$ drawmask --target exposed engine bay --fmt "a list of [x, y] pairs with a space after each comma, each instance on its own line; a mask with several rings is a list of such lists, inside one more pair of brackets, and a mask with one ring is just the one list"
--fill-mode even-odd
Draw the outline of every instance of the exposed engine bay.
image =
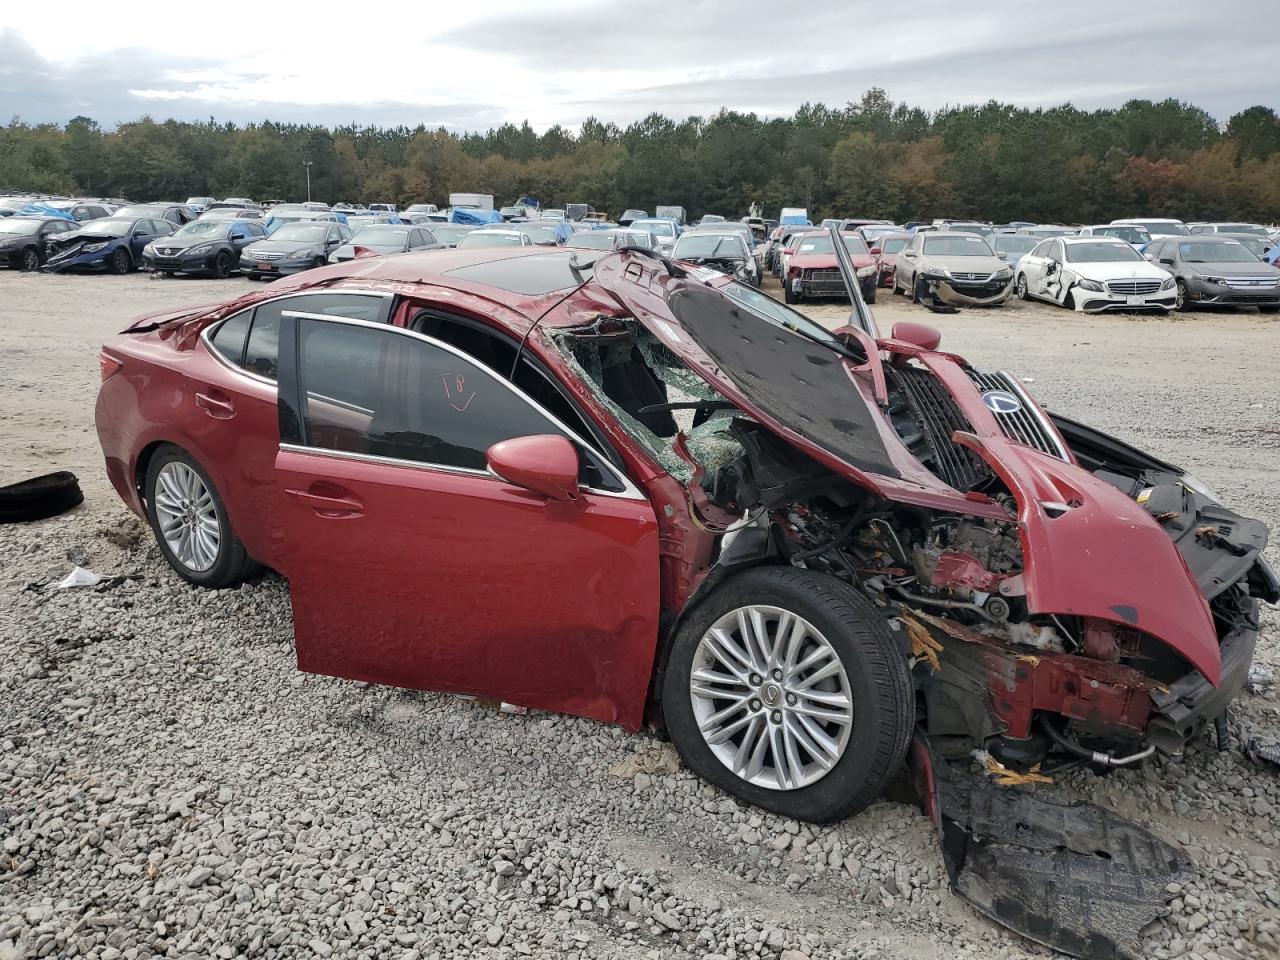
[[[952, 438], [971, 426], [932, 372], [911, 361], [887, 367], [888, 396], [884, 411], [902, 443], [930, 471], [959, 491], [1008, 508], [1008, 521], [919, 508], [879, 498], [814, 461], [712, 389], [641, 324], [611, 318], [565, 335], [561, 345], [626, 426], [688, 490], [693, 515], [715, 537], [718, 567], [778, 561], [826, 572], [858, 588], [884, 612], [914, 670], [921, 727], [938, 757], [960, 758], [984, 750], [1012, 769], [1029, 770], [1056, 758], [1059, 765], [1121, 766], [1137, 762], [1158, 750], [1178, 754], [1188, 738], [1218, 719], [1243, 680], [1257, 630], [1257, 597], [1273, 598], [1276, 586], [1256, 561], [1266, 541], [1266, 528], [1222, 507], [1169, 466], [1076, 423], [1051, 424], [1029, 401], [1003, 423], [1010, 438], [1064, 460], [1071, 457], [1147, 509], [1178, 546], [1209, 600], [1224, 657], [1222, 685], [1194, 711], [1184, 708], [1186, 688], [1207, 686], [1204, 678], [1167, 645], [1123, 620], [1031, 611], [1023, 581], [1025, 562], [1014, 495], [985, 460]], [[966, 371], [977, 389], [1026, 396], [1008, 375]]]

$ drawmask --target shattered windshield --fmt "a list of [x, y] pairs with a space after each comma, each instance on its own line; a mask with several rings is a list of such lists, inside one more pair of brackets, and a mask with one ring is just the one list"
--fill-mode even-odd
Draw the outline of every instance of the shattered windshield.
[[985, 239], [975, 234], [934, 234], [924, 237], [924, 254], [931, 256], [993, 256], [992, 251]]

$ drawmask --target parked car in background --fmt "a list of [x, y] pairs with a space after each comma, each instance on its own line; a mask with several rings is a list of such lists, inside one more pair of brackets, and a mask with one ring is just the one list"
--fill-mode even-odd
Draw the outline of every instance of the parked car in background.
[[1133, 246], [1141, 252], [1151, 240], [1151, 235], [1145, 228], [1137, 224], [1100, 224], [1082, 227], [1079, 232], [1079, 236], [1106, 236], [1121, 239]]
[[673, 250], [675, 242], [680, 232], [677, 222], [673, 219], [656, 217], [636, 220], [629, 225], [635, 229], [644, 231], [653, 235], [658, 245], [658, 250], [665, 255], [669, 256]]
[[742, 235], [736, 232], [716, 232], [704, 229], [684, 232], [677, 239], [671, 253], [672, 259], [684, 261], [700, 266], [705, 266], [753, 286], [759, 286], [761, 279], [758, 264]]
[[620, 226], [628, 226], [636, 220], [648, 219], [648, 215], [646, 211], [634, 208], [629, 208], [617, 219]]
[[1036, 247], [1041, 241], [1034, 237], [1018, 234], [996, 234], [987, 239], [997, 257], [1013, 266], [1021, 257]]
[[265, 222], [262, 209], [233, 206], [212, 205], [199, 216], [198, 220], [218, 220], [237, 219], [256, 220]]
[[265, 228], [259, 219], [199, 219], [187, 224], [171, 235], [153, 241], [142, 250], [141, 267], [160, 275], [189, 274], [205, 274], [224, 279], [238, 268], [242, 252], [247, 245], [265, 237]]
[[532, 239], [523, 233], [513, 229], [478, 228], [472, 231], [458, 241], [456, 247], [460, 249], [482, 248], [487, 247], [530, 247], [534, 246]]
[[288, 224], [310, 222], [325, 222], [340, 223], [354, 219], [340, 212], [325, 210], [312, 210], [293, 208], [282, 209], [277, 207], [272, 209], [265, 219], [265, 227], [268, 234], [272, 234], [281, 227]]
[[1124, 218], [1112, 220], [1112, 225], [1135, 225], [1144, 228], [1152, 238], [1176, 236], [1190, 236], [1190, 231], [1181, 220], [1166, 218]]
[[47, 244], [53, 237], [77, 230], [77, 224], [59, 217], [41, 217], [17, 215], [0, 218], [0, 262], [10, 268], [29, 272], [39, 269], [45, 262]]
[[1260, 259], [1266, 259], [1268, 254], [1276, 244], [1269, 235], [1260, 235], [1249, 233], [1233, 234], [1222, 232], [1212, 234], [1212, 236], [1236, 240], [1246, 247]]
[[375, 224], [395, 224], [398, 218], [385, 214], [379, 214], [366, 211], [346, 215], [346, 224], [353, 232]]
[[408, 213], [433, 214], [439, 212], [437, 205], [430, 203], [421, 203], [408, 206], [404, 212]]
[[667, 219], [672, 221], [679, 230], [687, 221], [687, 211], [683, 206], [675, 205], [656, 205], [653, 219]]
[[90, 221], [75, 230], [57, 234], [50, 238], [46, 262], [43, 269], [53, 272], [71, 269], [104, 270], [116, 274], [126, 274], [140, 266], [143, 248], [155, 239], [171, 235], [174, 231], [174, 224], [162, 218], [118, 216]]
[[1061, 225], [1036, 225], [1028, 227], [1020, 227], [1016, 232], [1017, 234], [1035, 237], [1042, 239], [1060, 236], [1069, 236], [1076, 235], [1078, 231], [1075, 228]]
[[512, 228], [525, 235], [536, 245], [543, 246], [550, 246], [563, 245], [574, 233], [573, 227], [565, 221], [553, 221], [549, 222], [535, 221], [521, 223], [513, 223]]
[[716, 214], [705, 214], [698, 222], [698, 226], [704, 226], [714, 224], [724, 223], [726, 219], [724, 216]]
[[189, 197], [186, 201], [185, 205], [193, 210], [198, 214], [202, 213], [212, 204], [216, 202], [215, 198], [204, 196], [197, 196], [195, 197]]
[[396, 203], [384, 202], [374, 202], [368, 204], [368, 210], [375, 212], [389, 214], [395, 214], [399, 211]]
[[118, 218], [142, 218], [163, 219], [168, 221], [174, 225], [175, 229], [195, 219], [196, 215], [192, 209], [184, 205], [159, 203], [149, 203], [147, 204], [134, 204], [116, 210], [111, 216]]
[[869, 248], [877, 245], [877, 240], [881, 237], [889, 234], [902, 233], [902, 228], [895, 224], [866, 224], [859, 227], [854, 231], [865, 240]]
[[243, 248], [239, 263], [241, 272], [251, 279], [271, 278], [296, 273], [326, 264], [330, 254], [349, 239], [351, 235], [349, 228], [335, 221], [301, 221], [283, 224], [265, 238], [253, 242]]
[[879, 235], [873, 244], [869, 244], [869, 252], [876, 264], [878, 273], [877, 283], [882, 287], [892, 287], [894, 271], [894, 258], [905, 246], [910, 240], [912, 235], [904, 232], [893, 232]]
[[941, 232], [966, 232], [989, 238], [995, 234], [995, 228], [989, 224], [971, 221], [947, 220], [936, 224]]
[[1148, 247], [1145, 257], [1173, 275], [1176, 285], [1176, 307], [1181, 310], [1201, 305], [1257, 306], [1266, 312], [1280, 311], [1280, 270], [1262, 260], [1237, 240], [1209, 235], [1189, 236], [1178, 237], [1157, 237]]
[[1271, 235], [1265, 226], [1257, 224], [1234, 222], [1199, 222], [1186, 225], [1191, 235], [1212, 234], [1252, 235], [1267, 238]]
[[550, 208], [541, 211], [540, 219], [545, 220], [567, 220], [565, 210], [560, 208]]
[[[797, 234], [793, 245], [785, 250], [783, 285], [785, 301], [790, 305], [812, 297], [836, 297], [847, 300], [848, 294], [837, 260], [835, 249], [830, 230]], [[853, 233], [839, 233], [844, 245], [850, 256], [864, 301], [869, 304], [875, 304], [879, 269], [863, 238]]]
[[1043, 241], [1016, 262], [1015, 290], [1021, 299], [1037, 299], [1082, 312], [1125, 311], [1168, 311], [1174, 308], [1176, 297], [1174, 278], [1146, 260], [1125, 240], [1114, 237], [1090, 236], [1051, 238]]
[[445, 222], [429, 221], [426, 228], [431, 232], [436, 241], [445, 247], [455, 247], [462, 238], [477, 228], [473, 226], [462, 224], [452, 224]]
[[0, 217], [7, 217], [19, 214], [23, 208], [38, 198], [27, 196], [8, 196], [4, 197], [0, 197]]
[[789, 254], [797, 248], [803, 236], [810, 235], [827, 234], [824, 229], [816, 225], [804, 224], [806, 225], [793, 225], [783, 228], [783, 232], [774, 255], [772, 270], [773, 275], [781, 280], [786, 277]]
[[892, 288], [917, 302], [933, 294], [946, 302], [970, 305], [996, 305], [1005, 303], [1013, 289], [1014, 268], [997, 257], [985, 238], [973, 233], [940, 231], [914, 234], [910, 242], [894, 257], [895, 267]]
[[43, 205], [59, 211], [63, 212], [76, 222], [86, 222], [112, 216], [115, 208], [100, 201], [84, 199], [60, 200], [45, 201]]
[[211, 207], [222, 206], [231, 206], [256, 209], [261, 210], [263, 206], [249, 198], [237, 197], [228, 197], [209, 206]]
[[428, 228], [408, 225], [384, 224], [373, 224], [354, 231], [350, 238], [329, 255], [328, 262], [336, 263], [363, 257], [380, 256], [423, 250], [444, 249], [444, 245], [440, 243]]
[[652, 234], [640, 230], [617, 228], [613, 229], [577, 232], [567, 241], [566, 246], [577, 249], [588, 249], [609, 250], [632, 246], [648, 249], [656, 249], [656, 241]]

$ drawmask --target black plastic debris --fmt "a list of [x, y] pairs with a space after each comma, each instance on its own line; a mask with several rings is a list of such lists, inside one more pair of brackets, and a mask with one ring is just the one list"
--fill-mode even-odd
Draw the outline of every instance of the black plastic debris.
[[1163, 841], [1144, 828], [1098, 805], [1047, 800], [1024, 788], [1001, 787], [951, 768], [942, 760], [933, 765], [932, 800], [924, 799], [939, 828], [943, 855], [953, 891], [985, 915], [1028, 938], [1068, 955], [1103, 960], [1139, 958], [1141, 930], [1167, 912], [1168, 885], [1191, 878], [1193, 865], [1184, 850]]
[[0, 523], [30, 522], [54, 517], [80, 504], [84, 499], [75, 474], [65, 471], [60, 471], [0, 487]]

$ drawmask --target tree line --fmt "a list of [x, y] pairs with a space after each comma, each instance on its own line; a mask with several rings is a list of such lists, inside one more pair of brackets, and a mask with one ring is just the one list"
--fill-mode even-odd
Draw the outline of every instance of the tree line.
[[771, 217], [783, 206], [806, 206], [813, 217], [860, 216], [904, 221], [942, 216], [1082, 224], [1136, 215], [1280, 222], [1280, 119], [1271, 107], [1249, 107], [1221, 125], [1203, 109], [1174, 100], [1133, 100], [1116, 109], [1021, 108], [995, 102], [929, 111], [894, 101], [875, 88], [840, 108], [805, 103], [791, 116], [770, 118], [730, 110], [677, 121], [656, 112], [625, 127], [590, 117], [577, 133], [556, 125], [539, 134], [527, 123], [468, 133], [419, 127], [327, 126], [303, 124], [156, 121], [148, 117], [107, 130], [83, 115], [63, 125], [12, 121], [0, 130], [0, 189], [126, 198], [179, 200], [198, 195], [304, 200], [306, 160], [311, 162], [312, 197], [332, 202], [446, 202], [451, 191], [492, 193], [501, 205], [529, 193], [551, 206], [580, 201], [616, 215], [626, 208], [680, 203], [692, 214], [742, 215], [755, 202]]

